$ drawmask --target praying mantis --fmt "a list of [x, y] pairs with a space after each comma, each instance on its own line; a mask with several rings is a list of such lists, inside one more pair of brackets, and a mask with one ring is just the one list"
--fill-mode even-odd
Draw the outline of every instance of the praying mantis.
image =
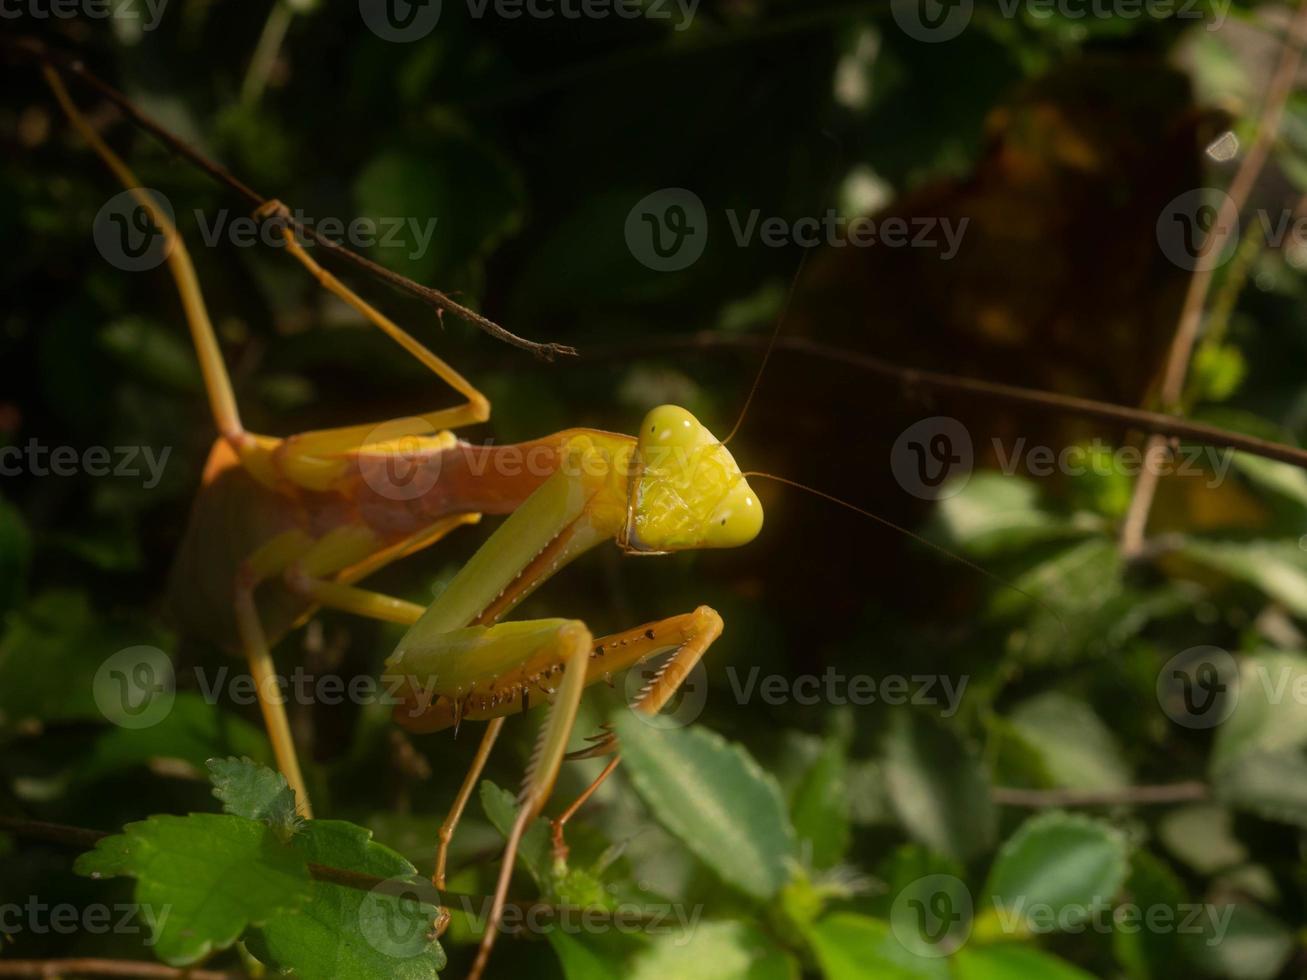
[[[478, 447], [459, 440], [453, 431], [489, 419], [491, 404], [465, 377], [317, 263], [303, 248], [278, 201], [260, 208], [256, 217], [277, 223], [287, 250], [319, 283], [415, 358], [462, 398], [461, 404], [405, 419], [276, 437], [246, 430], [191, 259], [175, 225], [79, 111], [54, 67], [44, 66], [45, 79], [75, 129], [133, 196], [165, 240], [168, 268], [179, 292], [217, 432], [170, 584], [169, 604], [179, 627], [203, 633], [246, 658], [275, 758], [305, 817], [313, 814], [276, 678], [271, 646], [322, 606], [409, 627], [385, 666], [406, 692], [395, 710], [395, 722], [414, 733], [433, 732], [473, 720], [489, 724], [439, 835], [432, 884], [444, 890], [449, 842], [507, 716], [550, 702], [508, 836], [488, 920], [470, 977], [483, 975], [495, 937], [521, 836], [552, 795], [586, 685], [655, 656], [671, 654], [631, 705], [649, 716], [661, 710], [722, 631], [722, 618], [708, 606], [597, 639], [579, 619], [503, 620], [522, 600], [577, 557], [610, 540], [629, 556], [743, 546], [755, 538], [763, 523], [762, 507], [730, 451], [685, 409], [665, 404], [650, 411], [634, 437], [578, 427], [522, 444]], [[434, 544], [488, 513], [508, 516], [427, 608], [357, 586], [366, 575]], [[621, 760], [614, 736], [603, 734], [577, 756], [613, 755], [595, 782], [553, 822], [555, 849], [565, 853], [562, 826]], [[397, 486], [393, 468], [401, 462], [413, 479]]]

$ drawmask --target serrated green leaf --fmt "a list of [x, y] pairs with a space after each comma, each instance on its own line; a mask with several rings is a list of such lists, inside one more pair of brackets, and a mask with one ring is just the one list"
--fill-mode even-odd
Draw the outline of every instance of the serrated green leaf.
[[1298, 616], [1307, 616], [1307, 553], [1293, 540], [1222, 541], [1190, 539], [1178, 551], [1182, 556], [1250, 585], [1282, 603]]
[[1183, 959], [1179, 932], [1174, 929], [1156, 929], [1147, 927], [1147, 916], [1161, 914], [1150, 910], [1165, 909], [1170, 922], [1181, 923], [1186, 913], [1181, 907], [1186, 901], [1186, 893], [1180, 880], [1162, 861], [1145, 851], [1138, 851], [1132, 856], [1130, 873], [1125, 886], [1130, 907], [1139, 909], [1142, 919], [1137, 917], [1132, 921], [1113, 917], [1113, 946], [1116, 957], [1132, 980], [1178, 980], [1187, 976], [1191, 968]]
[[1214, 791], [1220, 801], [1232, 807], [1254, 813], [1264, 818], [1307, 828], [1307, 759], [1298, 749], [1255, 750], [1242, 753], [1233, 761], [1221, 767], [1213, 776]]
[[1255, 905], [1241, 904], [1223, 907], [1230, 912], [1223, 924], [1213, 925], [1209, 919], [1200, 920], [1205, 931], [1200, 935], [1185, 934], [1184, 939], [1190, 960], [1202, 974], [1234, 980], [1267, 980], [1279, 976], [1294, 948], [1294, 937], [1282, 923]]
[[[439, 943], [429, 936], [437, 911], [434, 889], [403, 856], [374, 841], [369, 830], [345, 821], [315, 820], [306, 822], [290, 844], [305, 861], [378, 877], [401, 889], [399, 896], [378, 887], [370, 891], [314, 880], [307, 904], [293, 914], [273, 917], [248, 938], [248, 947], [257, 958], [283, 971], [291, 970], [302, 980], [369, 980], [382, 976], [402, 980], [434, 980], [445, 965], [445, 955]], [[411, 892], [401, 887], [412, 882]]]
[[905, 832], [930, 848], [964, 861], [988, 849], [995, 839], [998, 818], [991, 794], [989, 781], [981, 760], [953, 731], [917, 712], [897, 712], [885, 747], [884, 772], [888, 794]]
[[957, 980], [1092, 980], [1094, 976], [1063, 960], [1028, 946], [1004, 944], [987, 947], [965, 947], [956, 954], [953, 961], [953, 977]]
[[686, 936], [678, 933], [657, 937], [648, 948], [633, 959], [627, 980], [667, 980], [674, 977], [678, 980], [798, 980], [798, 965], [756, 926], [747, 923], [720, 921], [701, 923]]
[[1023, 478], [983, 471], [973, 475], [963, 490], [940, 501], [935, 521], [950, 543], [982, 557], [1020, 549], [1041, 541], [1086, 533], [1086, 529], [1073, 527], [1068, 520], [1051, 514], [1041, 506], [1039, 488], [1032, 482]]
[[797, 839], [810, 858], [812, 866], [817, 869], [829, 868], [843, 860], [850, 842], [849, 796], [846, 775], [846, 762], [843, 744], [836, 738], [828, 738], [823, 741], [820, 753], [806, 772], [794, 792], [790, 809]]
[[102, 839], [95, 849], [80, 856], [74, 866], [77, 873], [91, 877], [123, 875], [136, 878], [135, 897], [151, 925], [156, 955], [167, 963], [180, 966], [195, 963], [215, 951], [229, 947], [249, 927], [301, 906], [309, 896], [310, 880], [303, 855], [282, 843], [266, 824], [228, 814], [193, 814], [186, 816], [160, 815], [126, 826], [122, 834]]
[[614, 721], [632, 783], [658, 820], [724, 880], [757, 899], [771, 898], [790, 876], [790, 863], [798, 857], [795, 839], [777, 784], [742, 747], [698, 726], [660, 731], [630, 711], [620, 711]]
[[253, 757], [266, 764], [271, 761], [272, 755], [266, 737], [261, 729], [194, 692], [180, 692], [176, 696], [172, 709], [164, 720], [147, 728], [110, 728], [97, 738], [90, 752], [78, 766], [77, 775], [84, 779], [97, 779], [130, 767], [141, 766], [158, 759], [180, 760], [199, 769], [214, 755], [237, 753]]
[[1307, 701], [1302, 696], [1307, 690], [1307, 658], [1300, 653], [1282, 652], [1268, 652], [1239, 658], [1238, 696], [1232, 712], [1217, 730], [1211, 754], [1211, 768], [1216, 771], [1233, 762], [1246, 752], [1291, 749], [1307, 746]]
[[921, 957], [904, 947], [893, 934], [888, 922], [853, 913], [834, 913], [811, 925], [807, 935], [826, 980], [949, 980], [948, 959]]
[[[553, 865], [549, 822], [543, 818], [537, 818], [523, 833], [518, 850], [518, 860], [530, 873], [542, 891], [548, 893], [553, 883]], [[517, 805], [514, 795], [488, 780], [483, 780], [479, 789], [483, 811], [506, 840], [517, 817]]]
[[1017, 936], [1027, 932], [1040, 932], [1080, 923], [1109, 906], [1127, 878], [1127, 844], [1122, 832], [1103, 822], [1056, 810], [1031, 817], [1002, 845], [991, 868], [986, 890], [988, 897], [986, 904], [1003, 934]]
[[29, 533], [17, 509], [0, 496], [0, 617], [17, 604], [26, 585], [27, 570], [31, 555], [31, 542]]
[[625, 980], [625, 965], [619, 960], [611, 960], [597, 951], [583, 939], [556, 928], [548, 933], [548, 939], [559, 959], [566, 980]]
[[284, 840], [290, 840], [302, 822], [297, 812], [295, 796], [281, 773], [247, 759], [223, 758], [209, 760], [207, 764], [214, 796], [223, 801], [225, 812], [265, 822]]
[[1231, 811], [1225, 807], [1206, 803], [1202, 803], [1174, 809], [1162, 816], [1158, 824], [1157, 834], [1170, 853], [1190, 867], [1203, 874], [1212, 874], [1241, 864], [1248, 859], [1248, 849], [1235, 836]]
[[1058, 691], [1050, 691], [1022, 702], [1012, 710], [1008, 719], [1042, 758], [1045, 769], [1058, 786], [1087, 790], [1120, 788], [1130, 782], [1130, 772], [1114, 736], [1090, 706], [1083, 701]]

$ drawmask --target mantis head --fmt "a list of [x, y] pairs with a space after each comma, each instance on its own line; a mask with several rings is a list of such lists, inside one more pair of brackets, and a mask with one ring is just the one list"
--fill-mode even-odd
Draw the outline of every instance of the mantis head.
[[762, 507], [728, 449], [686, 409], [666, 404], [650, 411], [644, 418], [637, 440], [633, 476], [629, 483], [627, 523], [619, 543], [630, 553], [663, 553], [690, 549], [738, 547], [752, 541], [762, 528]]

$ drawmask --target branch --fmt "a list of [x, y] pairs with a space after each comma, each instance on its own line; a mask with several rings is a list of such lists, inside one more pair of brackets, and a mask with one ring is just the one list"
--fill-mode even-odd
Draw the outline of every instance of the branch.
[[996, 787], [992, 791], [992, 797], [996, 803], [1006, 806], [1039, 808], [1166, 804], [1209, 800], [1211, 794], [1208, 786], [1198, 780], [1168, 784], [1131, 786], [1113, 790], [1082, 790], [1062, 789], [1044, 790]]
[[[1253, 142], [1235, 174], [1227, 194], [1235, 216], [1242, 212], [1268, 157], [1297, 74], [1307, 39], [1307, 0], [1302, 0], [1289, 25], [1279, 63], [1271, 80], [1262, 113], [1258, 121]], [[1191, 275], [1167, 361], [1160, 393], [1160, 404], [1169, 411], [1180, 411], [1193, 349], [1202, 321], [1202, 316], [1218, 262], [1200, 262]], [[1120, 547], [1125, 558], [1135, 558], [1141, 553], [1149, 514], [1160, 476], [1154, 468], [1145, 468], [1137, 478], [1129, 507], [1121, 528]], [[1205, 237], [1199, 255], [1203, 257], [1224, 244], [1223, 236], [1214, 228]], [[1154, 434], [1144, 451], [1146, 458], [1160, 449], [1163, 440]]]
[[12, 960], [0, 958], [0, 977], [65, 978], [77, 975], [141, 978], [147, 980], [158, 978], [178, 978], [182, 980], [245, 980], [245, 973], [191, 968], [176, 968], [153, 962], [88, 958], [78, 958], [39, 960]]
[[[855, 367], [891, 379], [906, 388], [920, 387], [963, 393], [991, 400], [1032, 407], [1123, 425], [1151, 434], [1191, 440], [1201, 444], [1245, 452], [1307, 469], [1307, 450], [1170, 415], [1036, 389], [906, 367], [882, 359], [800, 337], [778, 337], [774, 347]], [[682, 350], [745, 349], [766, 348], [768, 337], [707, 332], [590, 349], [585, 352], [588, 359]]]
[[[0, 38], [0, 46], [77, 77], [117, 107], [136, 125], [156, 138], [168, 148], [244, 198], [256, 209], [269, 201], [241, 181], [220, 164], [208, 158], [140, 110], [126, 96], [89, 71], [79, 59], [48, 47], [35, 38]], [[491, 336], [550, 361], [559, 355], [575, 356], [575, 349], [566, 345], [531, 341], [515, 334], [479, 313], [459, 303], [443, 292], [421, 284], [390, 270], [323, 236], [311, 227], [289, 218], [287, 222], [300, 236], [321, 246], [330, 254], [345, 260], [371, 275], [415, 297], [438, 311], [447, 311], [471, 323]]]

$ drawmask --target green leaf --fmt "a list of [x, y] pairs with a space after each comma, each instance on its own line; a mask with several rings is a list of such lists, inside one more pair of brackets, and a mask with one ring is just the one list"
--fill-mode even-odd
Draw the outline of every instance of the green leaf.
[[498, 156], [451, 125], [419, 147], [389, 148], [378, 153], [358, 176], [354, 188], [360, 218], [372, 218], [376, 223], [375, 255], [382, 265], [425, 283], [445, 279], [481, 257], [518, 226], [522, 193], [515, 175]]
[[[518, 860], [530, 873], [542, 891], [548, 892], [553, 883], [553, 865], [549, 822], [543, 818], [537, 818], [524, 832], [518, 848]], [[489, 780], [482, 780], [479, 790], [483, 811], [506, 840], [518, 815], [514, 794], [499, 787]]]
[[[1307, 472], [1295, 465], [1242, 452], [1234, 452], [1231, 457], [1233, 465], [1260, 489], [1273, 493], [1295, 506], [1295, 511], [1307, 510]], [[1282, 439], [1284, 435], [1277, 433], [1276, 437]]]
[[209, 760], [207, 764], [214, 796], [223, 801], [225, 812], [268, 823], [283, 841], [289, 841], [303, 821], [297, 812], [295, 796], [281, 773], [253, 762], [248, 759], [226, 758]]
[[1072, 527], [1066, 519], [1051, 514], [1041, 507], [1039, 488], [1031, 481], [994, 472], [975, 473], [962, 491], [941, 501], [936, 518], [940, 530], [950, 543], [978, 556], [984, 557], [1027, 547], [1040, 541], [1086, 533], [1086, 529]]
[[656, 938], [647, 949], [634, 958], [625, 980], [786, 980], [798, 980], [798, 965], [756, 926], [741, 922], [701, 922], [690, 934], [689, 940], [677, 933]]
[[904, 947], [894, 935], [888, 922], [853, 913], [833, 913], [808, 928], [808, 937], [826, 980], [949, 980], [948, 959], [920, 956]]
[[594, 948], [594, 940], [587, 935], [585, 940], [560, 929], [549, 930], [548, 939], [559, 959], [566, 980], [624, 980], [626, 972], [624, 962]]
[[1088, 653], [1115, 649], [1157, 615], [1166, 613], [1175, 603], [1162, 594], [1148, 600], [1124, 588], [1123, 565], [1115, 540], [1102, 535], [1061, 547], [1013, 579], [1011, 588], [999, 588], [992, 594], [991, 607], [996, 616], [1021, 621], [1011, 640], [1012, 653], [1027, 663], [1066, 662]]
[[1307, 828], [1307, 760], [1298, 749], [1256, 750], [1243, 753], [1235, 760], [1225, 765], [1213, 775], [1214, 790], [1218, 799], [1230, 806], [1251, 812], [1267, 819]]
[[1219, 541], [1190, 539], [1178, 550], [1181, 555], [1254, 587], [1283, 604], [1296, 615], [1307, 617], [1307, 553], [1293, 540]]
[[1029, 818], [1001, 847], [992, 867], [986, 887], [996, 924], [1004, 935], [1018, 936], [1026, 932], [1043, 932], [1084, 922], [1098, 910], [1108, 907], [1127, 878], [1127, 846], [1124, 834], [1106, 823], [1056, 810]]
[[1036, 949], [1022, 945], [1005, 944], [985, 947], [963, 947], [953, 958], [953, 977], [957, 980], [1093, 980], [1093, 976], [1062, 960]]
[[31, 555], [31, 545], [30, 536], [18, 510], [0, 497], [0, 617], [18, 603], [26, 583], [27, 570]]
[[372, 840], [371, 831], [345, 821], [315, 820], [306, 822], [291, 844], [305, 861], [383, 878], [399, 895], [378, 886], [370, 891], [314, 880], [307, 905], [294, 913], [271, 918], [247, 940], [251, 952], [259, 959], [283, 971], [291, 970], [302, 980], [369, 980], [381, 976], [404, 980], [434, 980], [447, 961], [440, 944], [429, 936], [437, 910], [434, 890], [411, 863], [395, 852]]
[[1248, 850], [1235, 834], [1231, 811], [1225, 807], [1207, 803], [1201, 803], [1174, 809], [1162, 816], [1157, 826], [1157, 835], [1172, 855], [1201, 874], [1208, 875], [1243, 864], [1248, 858]]
[[851, 838], [848, 792], [844, 746], [838, 738], [830, 737], [823, 741], [819, 755], [807, 770], [794, 793], [790, 808], [792, 820], [800, 846], [811, 856], [812, 867], [819, 869], [828, 868], [840, 862], [846, 854]]
[[1233, 906], [1211, 906], [1219, 911], [1228, 910], [1229, 914], [1223, 925], [1214, 926], [1206, 916], [1202, 921], [1203, 935], [1186, 935], [1185, 939], [1190, 959], [1203, 973], [1232, 980], [1270, 980], [1280, 974], [1294, 948], [1294, 937], [1284, 925], [1255, 905], [1242, 904]]
[[80, 856], [74, 866], [77, 873], [91, 877], [122, 875], [136, 878], [135, 899], [151, 923], [156, 955], [171, 965], [188, 965], [229, 946], [251, 925], [256, 925], [303, 905], [311, 884], [303, 855], [283, 844], [266, 824], [233, 815], [193, 814], [186, 816], [160, 815], [126, 826], [123, 833], [100, 840], [95, 849]]
[[0, 726], [30, 718], [45, 721], [88, 720], [102, 722], [107, 720], [96, 701], [96, 673], [113, 653], [145, 642], [158, 643], [158, 630], [143, 630], [139, 624], [109, 623], [96, 616], [85, 594], [59, 591], [40, 594], [9, 616], [8, 627], [0, 643]]
[[658, 730], [631, 711], [622, 710], [616, 714], [615, 725], [633, 784], [658, 820], [725, 881], [757, 899], [769, 899], [785, 884], [797, 855], [795, 838], [777, 784], [740, 745], [729, 743], [713, 732], [698, 727]]
[[1115, 737], [1090, 706], [1081, 700], [1057, 691], [1050, 691], [1020, 703], [1010, 714], [1009, 719], [1014, 728], [1023, 735], [1041, 756], [1046, 770], [1058, 786], [1089, 790], [1118, 788], [1129, 784], [1130, 772]]
[[1246, 752], [1302, 748], [1307, 744], [1307, 700], [1303, 696], [1307, 689], [1307, 658], [1300, 653], [1269, 652], [1240, 657], [1237, 699], [1233, 711], [1217, 730], [1211, 754], [1211, 766], [1214, 772], [1233, 762]]
[[77, 777], [87, 780], [97, 779], [137, 766], [142, 766], [160, 759], [177, 760], [201, 770], [207, 760], [218, 754], [240, 754], [253, 757], [264, 764], [271, 762], [272, 754], [264, 732], [236, 714], [226, 711], [194, 692], [177, 693], [172, 710], [163, 720], [148, 728], [109, 728], [97, 737], [90, 751], [77, 766]]
[[1146, 916], [1160, 914], [1151, 910], [1166, 909], [1172, 923], [1181, 923], [1186, 913], [1181, 907], [1187, 900], [1184, 888], [1179, 879], [1162, 861], [1145, 851], [1138, 851], [1132, 856], [1130, 874], [1126, 884], [1129, 906], [1141, 910], [1143, 918], [1136, 916], [1132, 921], [1118, 916], [1113, 919], [1113, 947], [1117, 958], [1131, 980], [1182, 980], [1192, 969], [1184, 960], [1182, 946], [1177, 929], [1156, 929], [1148, 927]]
[[989, 849], [995, 838], [998, 821], [987, 774], [977, 754], [953, 732], [919, 712], [897, 712], [885, 747], [884, 772], [889, 797], [905, 831], [912, 837], [935, 850], [964, 861]]

